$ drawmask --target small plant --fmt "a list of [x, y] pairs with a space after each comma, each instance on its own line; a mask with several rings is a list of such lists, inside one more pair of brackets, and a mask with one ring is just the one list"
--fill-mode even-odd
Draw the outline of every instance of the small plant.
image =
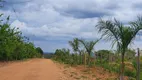
[[96, 80], [102, 80], [100, 78], [96, 78]]
[[131, 70], [125, 69], [124, 75], [128, 76], [129, 77], [136, 78], [136, 71], [135, 70]]
[[85, 76], [82, 75], [81, 77], [84, 79], [87, 79], [89, 77]]
[[92, 77], [96, 77], [95, 73], [94, 75], [93, 73]]
[[129, 76], [129, 80], [136, 80], [136, 78], [130, 77]]

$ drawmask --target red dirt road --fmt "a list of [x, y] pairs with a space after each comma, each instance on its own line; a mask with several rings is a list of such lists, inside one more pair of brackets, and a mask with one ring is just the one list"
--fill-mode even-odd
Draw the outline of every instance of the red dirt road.
[[17, 62], [9, 64], [3, 67], [0, 67], [0, 80], [59, 80], [61, 75], [60, 74], [60, 70], [56, 65], [54, 62], [49, 59], [34, 59], [30, 60], [21, 62]]

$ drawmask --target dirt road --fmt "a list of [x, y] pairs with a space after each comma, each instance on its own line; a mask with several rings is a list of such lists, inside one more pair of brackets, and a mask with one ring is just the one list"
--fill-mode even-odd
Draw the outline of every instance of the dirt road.
[[[0, 65], [0, 80], [116, 80], [118, 74], [110, 73], [102, 68], [98, 67], [95, 67], [91, 68], [91, 71], [87, 70], [89, 69], [83, 66], [85, 65], [80, 65], [72, 67], [68, 65], [64, 64], [54, 63], [52, 60], [48, 59], [30, 59], [32, 60], [13, 62], [7, 63], [1, 62]], [[128, 80], [127, 78], [126, 80]]]
[[60, 68], [57, 67], [55, 63], [52, 63], [54, 62], [48, 59], [34, 59], [30, 60], [21, 62], [17, 62], [7, 65], [3, 67], [0, 67], [0, 80], [59, 80], [61, 75], [60, 74]]

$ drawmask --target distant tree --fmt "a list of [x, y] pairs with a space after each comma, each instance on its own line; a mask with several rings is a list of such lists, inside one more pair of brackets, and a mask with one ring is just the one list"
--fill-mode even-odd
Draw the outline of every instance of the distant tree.
[[76, 53], [80, 51], [79, 48], [80, 44], [79, 46], [79, 39], [78, 38], [74, 38], [73, 41], [69, 41], [69, 43], [75, 53]]
[[43, 55], [43, 50], [39, 47], [36, 48], [36, 49], [38, 53], [41, 53], [39, 54]]
[[100, 60], [102, 63], [102, 60], [110, 62], [108, 61], [111, 61], [111, 56], [112, 58], [113, 54], [111, 51], [107, 50], [100, 50], [98, 51], [97, 51], [96, 55]]
[[94, 41], [90, 41], [80, 40], [82, 39], [78, 40], [82, 43], [88, 54], [89, 55], [88, 59], [88, 63], [90, 66], [90, 61], [91, 53], [94, 48], [94, 46], [99, 40]]
[[127, 60], [132, 60], [136, 57], [134, 57], [136, 53], [134, 50], [130, 49], [129, 49], [126, 51], [126, 55], [125, 56]]
[[[79, 48], [80, 47], [79, 39], [78, 38], [74, 38], [73, 41], [69, 41], [69, 44], [72, 48], [75, 54], [79, 53], [80, 56], [79, 64], [81, 64], [82, 63], [82, 59], [81, 59], [81, 50]], [[78, 56], [76, 55], [76, 56]], [[76, 57], [77, 58], [77, 57]], [[77, 60], [77, 59], [76, 60]]]
[[54, 60], [68, 64], [70, 64], [72, 62], [69, 60], [73, 60], [72, 59], [70, 55], [70, 50], [68, 49], [62, 48], [64, 49], [57, 49], [55, 52], [54, 56]]

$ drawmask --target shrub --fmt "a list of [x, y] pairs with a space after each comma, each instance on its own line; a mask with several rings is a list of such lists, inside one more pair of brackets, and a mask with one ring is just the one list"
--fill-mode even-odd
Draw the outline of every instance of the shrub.
[[127, 69], [125, 68], [124, 76], [125, 75], [129, 77], [136, 78], [136, 71], [134, 70]]
[[[9, 17], [8, 17], [6, 22], [1, 22], [3, 20], [0, 20], [0, 61], [1, 60], [5, 61], [5, 60], [9, 61], [7, 60], [21, 60], [27, 58], [41, 57], [41, 55], [37, 52], [35, 47], [33, 43], [29, 42], [29, 39], [26, 37], [22, 36], [22, 32], [15, 28], [11, 28], [10, 25], [11, 24], [8, 24]], [[2, 16], [1, 14], [0, 17]]]
[[71, 54], [69, 49], [63, 49], [65, 48], [61, 49], [58, 49], [56, 50], [54, 55], [53, 58], [53, 59], [57, 61], [65, 64], [76, 65], [81, 64], [79, 63], [80, 57], [80, 55], [76, 54]]

